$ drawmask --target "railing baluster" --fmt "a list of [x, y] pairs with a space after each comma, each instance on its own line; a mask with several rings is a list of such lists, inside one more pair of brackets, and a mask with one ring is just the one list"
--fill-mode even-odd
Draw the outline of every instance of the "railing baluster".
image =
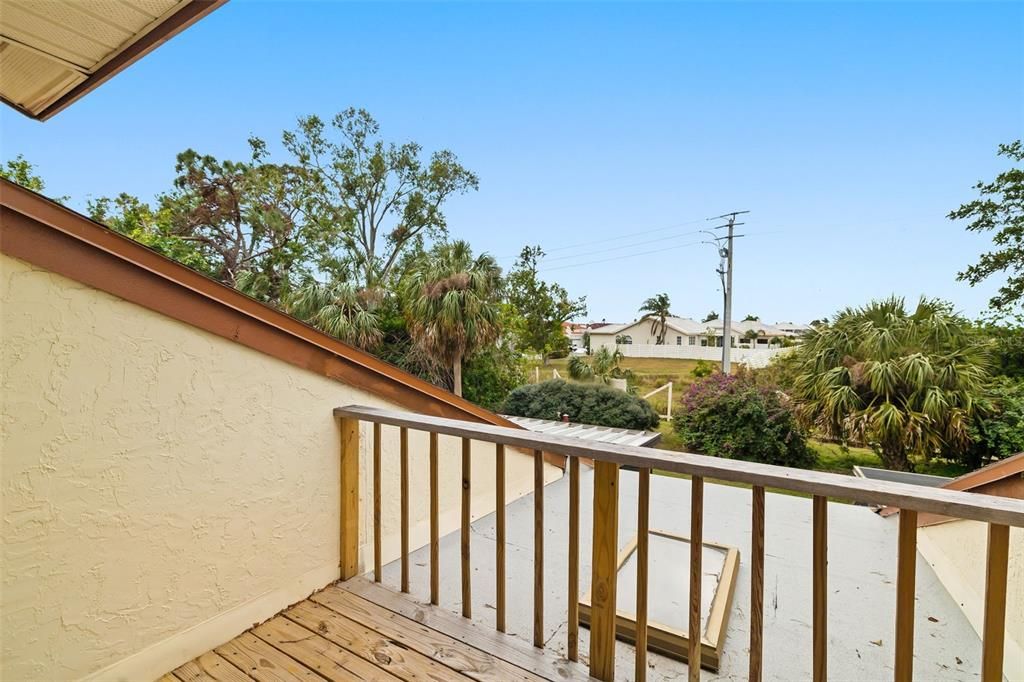
[[648, 573], [649, 515], [650, 469], [640, 469], [638, 483], [638, 510], [636, 559], [637, 563], [636, 608], [635, 682], [643, 682], [646, 678], [647, 667], [648, 615]]
[[360, 421], [355, 418], [341, 418], [341, 450], [340, 473], [341, 504], [340, 515], [340, 576], [342, 580], [347, 580], [357, 575], [359, 571], [359, 529], [360, 525], [359, 492], [359, 476], [360, 466], [359, 459]]
[[596, 461], [594, 472], [593, 526], [590, 637], [590, 675], [606, 682], [614, 680], [618, 535], [618, 509], [619, 465], [610, 462]]
[[578, 661], [579, 629], [579, 457], [570, 457], [569, 462], [569, 532], [568, 567], [568, 633], [567, 652], [569, 660]]
[[409, 560], [409, 466], [408, 431], [406, 427], [400, 427], [400, 496], [401, 518], [401, 591], [405, 593], [409, 592], [410, 573]]
[[544, 568], [543, 557], [543, 545], [544, 523], [543, 507], [544, 485], [544, 463], [543, 452], [535, 449], [533, 454], [534, 462], [534, 606], [533, 643], [535, 647], [543, 648], [544, 644], [543, 625], [543, 593], [544, 585], [543, 572]]
[[699, 682], [700, 676], [702, 630], [701, 626], [702, 574], [703, 477], [693, 476], [691, 480], [691, 523], [689, 548], [690, 554], [689, 615], [687, 635], [688, 641], [688, 679], [692, 682]]
[[496, 607], [497, 631], [506, 632], [506, 594], [505, 551], [506, 532], [505, 485], [505, 446], [501, 444], [496, 444], [496, 523], [497, 529], [496, 552]]
[[982, 682], [1003, 682], [1003, 666], [1009, 547], [1009, 526], [990, 523], [988, 527], [988, 535], [982, 657]]
[[901, 509], [899, 513], [899, 524], [897, 570], [894, 679], [898, 682], [908, 682], [912, 681], [914, 640], [914, 615], [915, 607], [917, 511]]
[[374, 581], [378, 583], [382, 582], [382, 567], [381, 544], [382, 540], [381, 481], [381, 424], [375, 422], [373, 428], [374, 441], [373, 446], [373, 516], [374, 538]]
[[824, 682], [827, 678], [827, 497], [816, 495], [813, 498], [813, 557], [812, 562], [813, 610], [813, 678], [815, 682]]
[[765, 491], [763, 486], [752, 486], [752, 493], [751, 585], [750, 620], [750, 644], [748, 682], [760, 682], [762, 677], [763, 633], [764, 547], [765, 515]]
[[439, 510], [438, 451], [438, 434], [430, 431], [429, 438], [429, 471], [430, 493], [430, 604], [439, 605]]
[[462, 600], [462, 615], [466, 618], [472, 618], [470, 557], [471, 491], [470, 487], [471, 471], [471, 449], [472, 441], [468, 438], [462, 438], [462, 484], [461, 507], [461, 566]]

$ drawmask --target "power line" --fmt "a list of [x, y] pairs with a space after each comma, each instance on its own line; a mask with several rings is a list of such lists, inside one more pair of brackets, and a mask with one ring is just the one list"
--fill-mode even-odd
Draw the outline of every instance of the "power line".
[[[617, 251], [619, 247], [593, 252], [589, 254], [579, 254], [551, 259], [544, 258], [538, 268], [538, 273], [553, 271], [627, 259], [636, 256], [650, 255], [679, 249], [699, 244], [707, 244], [711, 242], [701, 241], [677, 245], [655, 250], [624, 254], [615, 257], [583, 262], [560, 265], [550, 268], [543, 267], [543, 264], [552, 260], [559, 260], [569, 258], [583, 257], [609, 251]], [[783, 233], [785, 230], [774, 230], [765, 232], [757, 232], [740, 235], [734, 237], [755, 237]], [[685, 233], [681, 236], [698, 233], [699, 231]], [[663, 241], [659, 239], [654, 242]], [[643, 244], [639, 243], [632, 246]]]
[[624, 255], [598, 260], [559, 266], [552, 268], [539, 268], [537, 272], [541, 273], [601, 263], [622, 260], [629, 258], [660, 253], [700, 244], [702, 242], [692, 242], [686, 244], [660, 249]]
[[[568, 249], [626, 239], [646, 234], [650, 234], [672, 230], [689, 225], [704, 222], [705, 219], [697, 219], [683, 222], [660, 228], [640, 231], [636, 231], [618, 236], [583, 242], [544, 249], [545, 253], [561, 251]], [[507, 260], [520, 257], [518, 254], [499, 257], [498, 260]]]
[[582, 257], [615, 251], [622, 249], [626, 249], [638, 246], [672, 240], [699, 233], [700, 231], [695, 230], [678, 234], [679, 235], [661, 237], [628, 244], [623, 244], [595, 251], [581, 253], [577, 253], [564, 256], [557, 256], [553, 258], [544, 257], [542, 261], [547, 262], [563, 260]]

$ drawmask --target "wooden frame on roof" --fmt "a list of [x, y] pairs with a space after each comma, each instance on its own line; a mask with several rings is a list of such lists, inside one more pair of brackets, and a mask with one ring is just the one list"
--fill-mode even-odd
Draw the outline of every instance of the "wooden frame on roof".
[[[48, 5], [38, 5], [17, 0], [5, 0], [4, 14], [0, 19], [0, 100], [28, 117], [42, 121], [52, 117], [179, 33], [225, 4], [228, 0], [167, 0], [166, 12], [155, 17], [145, 12], [151, 5], [136, 4], [129, 0], [118, 5], [117, 13], [105, 6], [90, 6], [67, 2]], [[67, 44], [69, 39], [98, 46], [99, 55]], [[134, 24], [121, 20], [116, 15], [133, 12], [140, 19]], [[110, 29], [110, 37], [99, 37], [104, 26]], [[77, 18], [85, 23], [81, 26], [68, 25]], [[26, 23], [46, 28], [27, 30]]]
[[[737, 548], [712, 542], [704, 541], [700, 545], [722, 551], [725, 555], [722, 572], [712, 600], [706, 630], [701, 636], [700, 649], [700, 666], [713, 672], [718, 672], [735, 586], [739, 563], [739, 552]], [[687, 662], [689, 637], [687, 632], [649, 619], [648, 624], [648, 650], [679, 660]], [[637, 638], [636, 614], [616, 608], [616, 638], [635, 645]], [[616, 565], [616, 577], [638, 547], [638, 536], [633, 536], [619, 554]], [[586, 627], [590, 626], [592, 603], [590, 590], [581, 597], [579, 604], [579, 622]], [[650, 529], [649, 534], [688, 544], [691, 541], [688, 537], [660, 530]]]

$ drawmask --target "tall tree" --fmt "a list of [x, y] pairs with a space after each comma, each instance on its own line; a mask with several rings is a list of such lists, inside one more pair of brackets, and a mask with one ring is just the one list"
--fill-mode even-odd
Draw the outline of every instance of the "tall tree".
[[993, 242], [995, 249], [981, 255], [977, 262], [958, 274], [958, 279], [973, 286], [998, 273], [1006, 273], [1007, 280], [990, 300], [990, 308], [999, 313], [1009, 313], [1016, 305], [1024, 303], [1024, 166], [1024, 143], [1020, 140], [998, 146], [998, 155], [1008, 158], [1014, 166], [1000, 174], [991, 182], [979, 182], [975, 187], [981, 197], [958, 207], [947, 216], [953, 220], [969, 220], [966, 230], [977, 232], [995, 231]]
[[667, 332], [667, 317], [671, 316], [670, 307], [670, 300], [667, 293], [662, 293], [645, 300], [638, 311], [645, 313], [642, 319], [651, 321], [651, 330], [656, 338], [656, 345], [664, 345]]
[[265, 143], [253, 137], [250, 141], [252, 156], [249, 162], [221, 161], [188, 149], [177, 156], [175, 190], [162, 198], [162, 208], [169, 212], [173, 233], [182, 239], [197, 244], [211, 265], [215, 277], [234, 287], [244, 280], [252, 293], [269, 302], [278, 303], [294, 282], [310, 276], [343, 226], [322, 220], [314, 210], [311, 194], [313, 181], [303, 168], [268, 163]]
[[512, 332], [517, 336], [520, 346], [539, 354], [544, 362], [553, 351], [567, 348], [568, 341], [562, 329], [562, 323], [587, 314], [586, 298], [571, 299], [567, 291], [556, 283], [544, 282], [538, 275], [538, 264], [545, 254], [540, 246], [526, 246], [522, 251], [506, 282], [507, 301], [514, 314]]
[[960, 455], [970, 444], [969, 429], [989, 375], [989, 342], [979, 336], [969, 322], [954, 314], [949, 303], [923, 298], [914, 309], [908, 311], [903, 300], [896, 297], [841, 311], [830, 324], [811, 330], [793, 352], [795, 375], [792, 395], [805, 422], [828, 438], [861, 442], [874, 449], [889, 469], [911, 470], [910, 454], [927, 457], [939, 451]]
[[421, 260], [409, 275], [405, 284], [406, 313], [409, 333], [415, 343], [440, 363], [452, 369], [452, 391], [462, 396], [462, 370], [464, 360], [495, 340], [499, 333], [501, 271], [492, 257], [486, 254], [474, 258], [470, 246], [465, 241], [437, 244], [425, 259]]
[[407, 249], [427, 238], [442, 239], [446, 233], [446, 220], [441, 207], [450, 196], [478, 188], [478, 177], [462, 166], [449, 150], [436, 151], [424, 161], [421, 146], [413, 141], [401, 144], [387, 143], [380, 138], [378, 122], [366, 110], [349, 108], [336, 115], [328, 124], [315, 115], [301, 118], [296, 130], [283, 133], [284, 146], [314, 181], [310, 185], [314, 191], [319, 210], [326, 221], [347, 227], [341, 235], [342, 249], [335, 254], [338, 267], [357, 272], [358, 283], [367, 288], [388, 286], [389, 278]]
[[700, 321], [703, 323], [705, 323], [717, 320], [719, 319], [719, 314], [712, 310]]

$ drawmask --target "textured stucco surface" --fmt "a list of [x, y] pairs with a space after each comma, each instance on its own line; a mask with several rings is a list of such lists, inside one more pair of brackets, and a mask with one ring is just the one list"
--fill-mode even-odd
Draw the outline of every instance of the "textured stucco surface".
[[[935, 572], [950, 595], [960, 606], [976, 631], [980, 634], [983, 626], [988, 524], [967, 520], [956, 520], [919, 529], [919, 552]], [[1007, 585], [1005, 654], [1004, 672], [1008, 680], [1024, 680], [1024, 529], [1011, 527]]]
[[[3, 540], [0, 630], [3, 652], [0, 676], [5, 681], [79, 678], [160, 646], [189, 630], [262, 598], [261, 611], [280, 609], [278, 593], [311, 575], [337, 575], [339, 548], [339, 429], [330, 409], [348, 403], [394, 407], [376, 397], [14, 259], [0, 255], [0, 323], [2, 327], [0, 434]], [[384, 486], [385, 561], [397, 557], [398, 483], [397, 433], [385, 427]], [[416, 433], [411, 440], [413, 547], [427, 539], [426, 436]], [[460, 491], [458, 441], [442, 438], [442, 524], [445, 531], [456, 527]], [[493, 466], [474, 467], [474, 518], [493, 511]], [[508, 480], [510, 500], [532, 488], [532, 458], [510, 452]], [[363, 427], [363, 540], [370, 537], [369, 427]], [[479, 444], [474, 459], [490, 461], [491, 446]], [[545, 477], [553, 481], [561, 472], [548, 465]], [[180, 644], [174, 657], [189, 654]], [[224, 631], [221, 642], [238, 633]]]

